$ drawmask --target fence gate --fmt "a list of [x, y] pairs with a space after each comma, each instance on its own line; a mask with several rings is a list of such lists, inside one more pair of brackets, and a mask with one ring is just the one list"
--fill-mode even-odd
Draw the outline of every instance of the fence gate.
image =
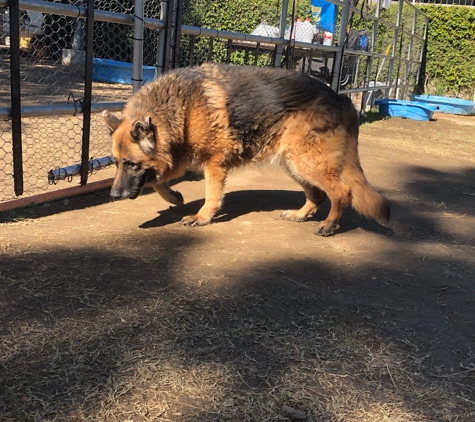
[[[99, 114], [104, 109], [119, 112], [127, 98], [142, 85], [172, 68], [194, 65], [209, 61], [226, 63], [294, 68], [323, 80], [337, 91], [351, 96], [362, 112], [368, 109], [377, 96], [406, 97], [417, 86], [427, 30], [427, 17], [406, 0], [394, 2], [379, 0], [369, 6], [367, 0], [356, 4], [349, 0], [309, 0], [309, 17], [314, 29], [310, 37], [299, 36], [295, 1], [281, 0], [277, 6], [261, 12], [264, 21], [249, 33], [200, 27], [199, 13], [205, 7], [213, 7], [213, 2], [201, 3], [198, 12], [190, 0], [169, 0], [162, 2], [138, 0], [0, 0], [0, 211], [31, 203], [38, 203], [108, 186], [112, 175], [108, 131]], [[330, 26], [323, 26], [322, 3], [332, 10]]]

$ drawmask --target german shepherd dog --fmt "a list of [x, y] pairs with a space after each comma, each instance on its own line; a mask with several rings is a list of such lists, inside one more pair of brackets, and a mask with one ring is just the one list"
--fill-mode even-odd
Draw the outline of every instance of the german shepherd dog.
[[388, 223], [390, 211], [387, 200], [369, 185], [361, 168], [358, 153], [358, 138], [359, 124], [356, 110], [348, 98], [337, 94], [323, 83], [302, 73], [271, 68], [206, 64], [199, 67], [184, 68], [167, 73], [144, 86], [128, 100], [120, 117], [105, 110], [102, 114], [111, 132], [113, 157], [118, 168], [110, 194], [113, 199], [137, 197], [147, 182], [166, 200], [175, 205], [183, 204], [183, 196], [169, 187], [168, 182], [181, 176], [188, 170], [205, 174], [205, 202], [197, 214], [183, 217], [180, 224], [192, 226], [208, 225], [222, 205], [226, 177], [230, 169], [252, 162], [279, 163], [304, 190], [307, 202], [300, 209], [283, 211], [281, 217], [287, 220], [301, 222], [313, 215], [328, 195], [332, 206], [326, 219], [318, 224], [315, 235], [330, 236], [339, 228], [338, 223], [344, 209], [350, 202], [356, 211], [383, 224]]

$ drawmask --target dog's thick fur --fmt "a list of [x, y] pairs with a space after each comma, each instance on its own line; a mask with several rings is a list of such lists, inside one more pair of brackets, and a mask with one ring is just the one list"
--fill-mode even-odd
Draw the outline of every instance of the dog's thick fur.
[[221, 207], [226, 176], [230, 169], [251, 162], [264, 161], [281, 164], [302, 187], [307, 197], [302, 209], [283, 211], [282, 217], [287, 220], [302, 221], [313, 215], [328, 195], [332, 205], [328, 217], [317, 226], [316, 234], [325, 236], [333, 234], [344, 209], [350, 202], [356, 211], [383, 224], [389, 221], [389, 207], [387, 201], [368, 184], [360, 164], [358, 154], [358, 115], [350, 100], [337, 94], [323, 83], [304, 74], [272, 68], [244, 67], [206, 64], [199, 67], [181, 69], [165, 74], [139, 90], [126, 104], [121, 118], [106, 111], [102, 114], [111, 131], [113, 155], [117, 165], [117, 172], [111, 192], [112, 198], [137, 197], [146, 182], [151, 182], [155, 190], [167, 201], [177, 205], [183, 203], [183, 196], [169, 187], [167, 182], [182, 176], [187, 169], [204, 173], [206, 190], [205, 203], [197, 214], [184, 217], [181, 223], [185, 225], [207, 225]]

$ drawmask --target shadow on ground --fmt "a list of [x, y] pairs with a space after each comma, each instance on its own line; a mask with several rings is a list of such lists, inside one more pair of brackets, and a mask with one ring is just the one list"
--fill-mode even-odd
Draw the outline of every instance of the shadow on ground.
[[[475, 294], [473, 287], [474, 255], [473, 212], [475, 169], [468, 169], [455, 174], [414, 166], [405, 170], [400, 188], [386, 191], [392, 202], [393, 222], [385, 229], [347, 210], [342, 220], [342, 231], [333, 238], [324, 239], [310, 235], [313, 221], [300, 224], [279, 221], [268, 214], [304, 200], [301, 192], [262, 190], [229, 192], [221, 217], [210, 227], [191, 229], [174, 224], [184, 215], [198, 210], [200, 201], [163, 211], [156, 218], [134, 225], [103, 235], [97, 225], [84, 226], [86, 243], [68, 247], [66, 242], [22, 249], [6, 248], [0, 269], [2, 326], [0, 412], [5, 420], [169, 420], [184, 421], [289, 420], [282, 412], [283, 404], [302, 411], [313, 421], [399, 420], [410, 421], [472, 420], [475, 391], [475, 337], [473, 333]], [[98, 211], [103, 197], [88, 196]], [[28, 232], [28, 226], [17, 225], [15, 230]]]

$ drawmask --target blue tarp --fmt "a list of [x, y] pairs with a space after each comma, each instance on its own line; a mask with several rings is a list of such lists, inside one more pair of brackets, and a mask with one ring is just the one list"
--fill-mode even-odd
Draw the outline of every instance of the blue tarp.
[[335, 34], [336, 28], [336, 19], [337, 7], [335, 4], [322, 0], [311, 0], [311, 4], [312, 16], [315, 22], [318, 29], [326, 31]]

